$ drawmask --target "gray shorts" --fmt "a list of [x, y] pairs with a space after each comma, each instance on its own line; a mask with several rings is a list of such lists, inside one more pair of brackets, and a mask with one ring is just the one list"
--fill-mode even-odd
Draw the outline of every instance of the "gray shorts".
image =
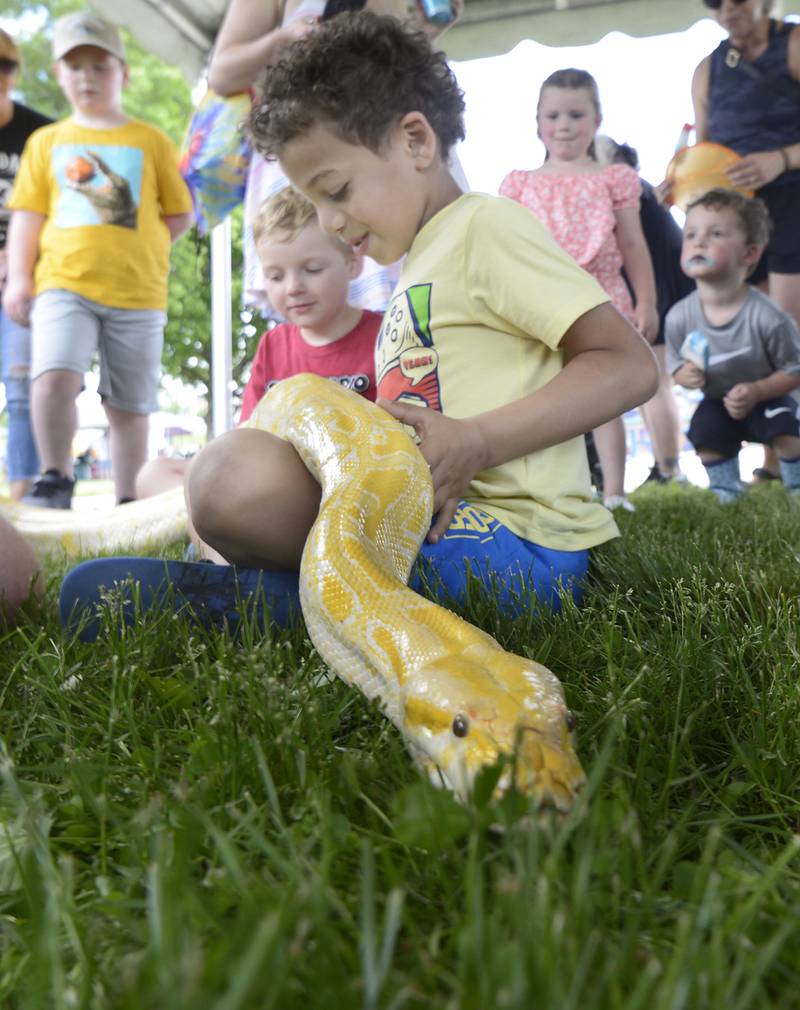
[[158, 409], [157, 394], [161, 370], [161, 358], [166, 315], [162, 310], [114, 308], [87, 299], [77, 293], [61, 289], [50, 289], [36, 296], [31, 315], [32, 346], [30, 380], [49, 370], [64, 369], [84, 374], [89, 371], [95, 351], [99, 353], [100, 369], [99, 393], [104, 401], [121, 410], [139, 414], [148, 414]]

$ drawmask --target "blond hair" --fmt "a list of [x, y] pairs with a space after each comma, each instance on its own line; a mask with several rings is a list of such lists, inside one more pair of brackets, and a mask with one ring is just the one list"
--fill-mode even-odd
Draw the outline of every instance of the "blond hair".
[[[264, 200], [258, 208], [252, 222], [253, 241], [257, 245], [261, 240], [270, 238], [277, 232], [288, 233], [288, 241], [293, 241], [309, 224], [318, 222], [315, 206], [303, 195], [289, 185]], [[339, 237], [329, 236], [330, 240], [345, 256], [352, 256], [352, 248]]]
[[0, 58], [15, 60], [21, 67], [22, 59], [20, 50], [17, 44], [11, 36], [4, 30], [0, 27]]
[[256, 243], [277, 231], [287, 231], [293, 240], [306, 227], [309, 222], [316, 219], [316, 210], [308, 199], [292, 187], [287, 187], [266, 198], [258, 207], [252, 223], [253, 238]]

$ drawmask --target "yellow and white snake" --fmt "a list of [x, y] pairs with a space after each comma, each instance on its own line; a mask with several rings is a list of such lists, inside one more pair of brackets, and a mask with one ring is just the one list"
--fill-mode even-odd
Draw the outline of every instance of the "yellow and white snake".
[[[306, 543], [300, 569], [301, 607], [311, 639], [326, 664], [343, 680], [376, 701], [401, 732], [416, 762], [436, 785], [448, 785], [460, 798], [468, 797], [477, 772], [503, 755], [514, 755], [499, 780], [498, 792], [511, 785], [545, 803], [567, 810], [585, 779], [573, 747], [571, 719], [558, 678], [540, 663], [504, 651], [492, 637], [406, 587], [408, 576], [430, 524], [433, 496], [429, 467], [405, 429], [384, 410], [329, 380], [305, 373], [277, 384], [260, 402], [247, 424], [290, 441], [322, 488], [320, 512]], [[115, 548], [106, 537], [103, 548]]]
[[505, 652], [492, 637], [406, 587], [409, 573], [431, 522], [433, 494], [430, 472], [422, 454], [401, 425], [382, 409], [327, 379], [303, 374], [279, 383], [262, 399], [248, 423], [290, 441], [323, 489], [320, 510], [305, 547], [300, 568], [301, 606], [310, 637], [325, 662], [343, 679], [376, 700], [404, 737], [415, 760], [436, 785], [446, 784], [462, 798], [468, 795], [477, 772], [503, 754], [518, 756], [498, 784], [502, 791], [514, 777], [517, 788], [562, 809], [568, 808], [585, 778], [572, 746], [570, 717], [559, 680], [542, 664]]
[[25, 505], [7, 498], [0, 498], [0, 514], [10, 521], [31, 544], [41, 559], [52, 556], [74, 558], [102, 553], [146, 554], [185, 536], [187, 531], [187, 514], [182, 487], [158, 495], [118, 506], [108, 505], [70, 510], [54, 509]]

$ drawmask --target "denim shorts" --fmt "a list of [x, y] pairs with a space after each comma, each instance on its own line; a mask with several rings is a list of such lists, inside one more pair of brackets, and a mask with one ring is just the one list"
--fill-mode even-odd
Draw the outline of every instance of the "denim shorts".
[[6, 454], [6, 467], [9, 481], [30, 480], [39, 474], [39, 460], [32, 429], [29, 399], [30, 346], [31, 331], [13, 321], [0, 308], [0, 360], [2, 364], [2, 380], [5, 390], [8, 431]]
[[164, 330], [166, 315], [162, 310], [115, 308], [91, 301], [74, 292], [61, 289], [49, 289], [35, 297], [31, 318], [32, 338], [31, 380], [49, 370], [63, 369], [85, 374], [90, 368], [95, 351], [99, 353], [100, 367], [99, 394], [104, 401], [121, 410], [137, 414], [148, 414], [158, 409], [157, 393], [160, 377]]
[[443, 601], [464, 602], [468, 596], [470, 583], [476, 581], [493, 595], [504, 612], [516, 613], [525, 608], [532, 593], [556, 613], [560, 607], [560, 592], [565, 589], [576, 598], [581, 594], [581, 582], [588, 570], [589, 550], [563, 551], [543, 547], [517, 536], [499, 521], [475, 505], [461, 501], [447, 531], [437, 543], [423, 542], [409, 580], [410, 587], [416, 591]]

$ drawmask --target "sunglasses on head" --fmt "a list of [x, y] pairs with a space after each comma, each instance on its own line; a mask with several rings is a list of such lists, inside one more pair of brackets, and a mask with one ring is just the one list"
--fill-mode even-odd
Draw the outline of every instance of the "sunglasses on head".
[[[722, 4], [722, 0], [703, 0], [705, 6], [710, 9], [715, 10], [720, 9]], [[747, 2], [747, 0], [732, 0], [735, 4], [739, 5], [743, 4]]]
[[10, 74], [15, 72], [18, 68], [19, 64], [16, 60], [3, 58], [0, 58], [0, 73]]

